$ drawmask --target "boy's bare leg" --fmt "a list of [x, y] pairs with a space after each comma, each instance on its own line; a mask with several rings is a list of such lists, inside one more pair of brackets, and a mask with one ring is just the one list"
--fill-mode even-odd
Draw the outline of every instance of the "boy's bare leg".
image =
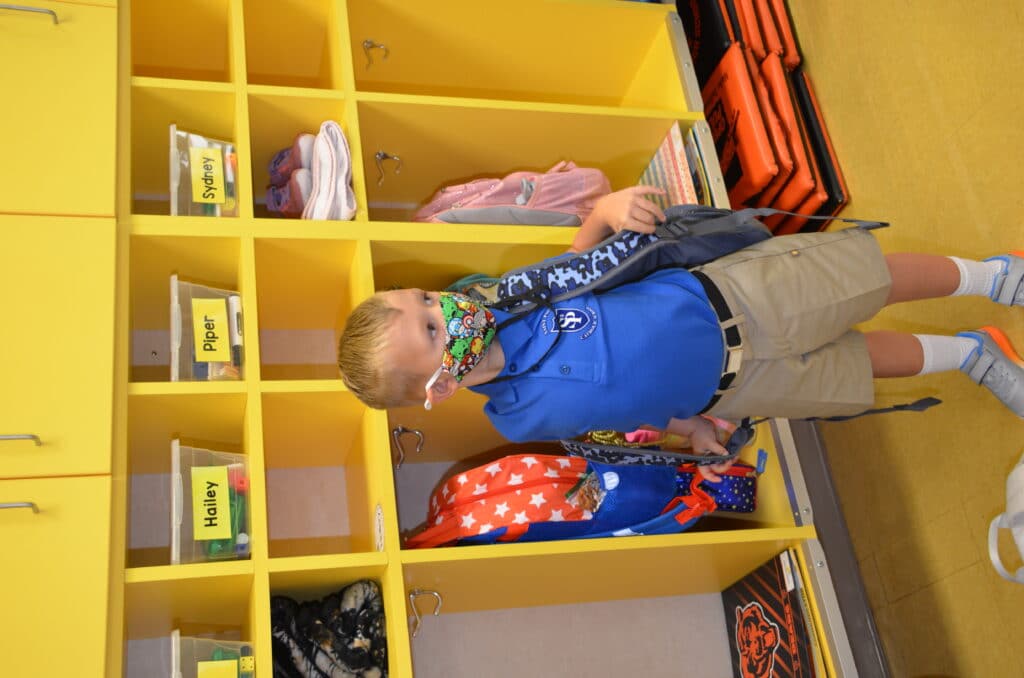
[[873, 371], [873, 376], [877, 378], [914, 376], [921, 373], [924, 363], [924, 353], [922, 345], [916, 336], [912, 334], [885, 330], [864, 333]]
[[885, 305], [914, 300], [948, 296], [958, 289], [962, 277], [957, 266], [949, 257], [943, 256], [913, 253], [886, 254], [886, 259], [892, 278], [892, 287]]

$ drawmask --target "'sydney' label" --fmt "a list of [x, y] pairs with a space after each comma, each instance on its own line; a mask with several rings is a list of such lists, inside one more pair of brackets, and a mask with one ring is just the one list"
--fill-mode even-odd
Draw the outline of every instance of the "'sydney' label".
[[214, 148], [203, 148], [189, 147], [192, 194], [192, 199], [194, 203], [225, 204], [225, 189], [223, 159], [220, 149]]

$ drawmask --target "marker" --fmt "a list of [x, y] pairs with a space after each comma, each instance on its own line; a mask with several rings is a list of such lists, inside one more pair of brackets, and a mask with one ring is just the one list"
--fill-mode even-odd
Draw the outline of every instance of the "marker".
[[228, 313], [229, 335], [231, 348], [232, 362], [235, 367], [241, 368], [243, 357], [243, 338], [242, 313], [240, 296], [236, 295], [232, 295], [228, 297]]

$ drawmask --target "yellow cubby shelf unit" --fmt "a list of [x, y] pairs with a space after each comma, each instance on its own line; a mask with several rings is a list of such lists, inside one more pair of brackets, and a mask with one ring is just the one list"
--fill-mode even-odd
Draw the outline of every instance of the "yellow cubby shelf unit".
[[[510, 4], [462, 0], [184, 0], [174, 3], [119, 0], [116, 277], [110, 598], [106, 676], [147, 675], [147, 653], [176, 627], [184, 634], [215, 634], [252, 643], [260, 676], [272, 666], [270, 597], [317, 598], [364, 577], [382, 586], [387, 621], [389, 676], [411, 678], [422, 642], [457, 653], [458, 638], [411, 639], [410, 590], [436, 590], [443, 598], [443, 614], [717, 593], [781, 550], [816, 537], [794, 514], [784, 454], [765, 425], [744, 458], [753, 463], [762, 447], [771, 458], [760, 483], [758, 512], [743, 520], [716, 519], [683, 535], [416, 550], [403, 549], [401, 534], [426, 516], [420, 494], [452, 468], [510, 449], [480, 412], [481, 398], [467, 391], [429, 415], [418, 407], [379, 412], [363, 406], [340, 382], [333, 351], [350, 309], [376, 291], [398, 286], [437, 289], [470, 272], [496, 273], [561, 253], [572, 240], [574, 229], [524, 226], [438, 225], [412, 222], [414, 210], [444, 184], [526, 168], [542, 171], [564, 159], [603, 169], [615, 188], [634, 184], [673, 121], [687, 129], [704, 121], [679, 19], [669, 6], [599, 0], [524, 0]], [[166, 501], [172, 438], [178, 436], [245, 456], [250, 474], [251, 552], [244, 560], [170, 565]], [[263, 202], [270, 158], [301, 132], [315, 132], [327, 118], [340, 123], [350, 143], [357, 212], [350, 222], [275, 219]], [[169, 381], [169, 279], [171, 275], [238, 292], [242, 300], [245, 365], [239, 381], [175, 382]], [[170, 217], [167, 129], [170, 125], [234, 143], [238, 159], [238, 217]], [[399, 425], [422, 430], [427, 444], [419, 455], [409, 450], [400, 470], [390, 431]], [[402, 158], [398, 164], [375, 159], [379, 151]]]

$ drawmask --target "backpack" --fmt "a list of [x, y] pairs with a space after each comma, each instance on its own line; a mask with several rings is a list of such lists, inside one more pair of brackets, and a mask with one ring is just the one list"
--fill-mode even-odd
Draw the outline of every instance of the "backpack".
[[694, 465], [675, 467], [651, 465], [634, 466], [606, 464], [577, 457], [521, 454], [508, 456], [456, 475], [441, 484], [431, 497], [425, 529], [407, 539], [406, 545], [415, 549], [454, 544], [467, 545], [675, 533], [690, 529], [701, 517], [720, 507], [712, 493], [720, 497], [722, 509], [745, 512], [754, 510], [756, 499], [754, 468], [738, 463], [720, 483], [705, 483]]
[[609, 181], [599, 169], [578, 167], [572, 162], [562, 161], [544, 173], [522, 171], [510, 174], [501, 179], [487, 178], [443, 187], [414, 215], [413, 220], [420, 222], [568, 226], [580, 226], [591, 212], [597, 200], [611, 192]]

